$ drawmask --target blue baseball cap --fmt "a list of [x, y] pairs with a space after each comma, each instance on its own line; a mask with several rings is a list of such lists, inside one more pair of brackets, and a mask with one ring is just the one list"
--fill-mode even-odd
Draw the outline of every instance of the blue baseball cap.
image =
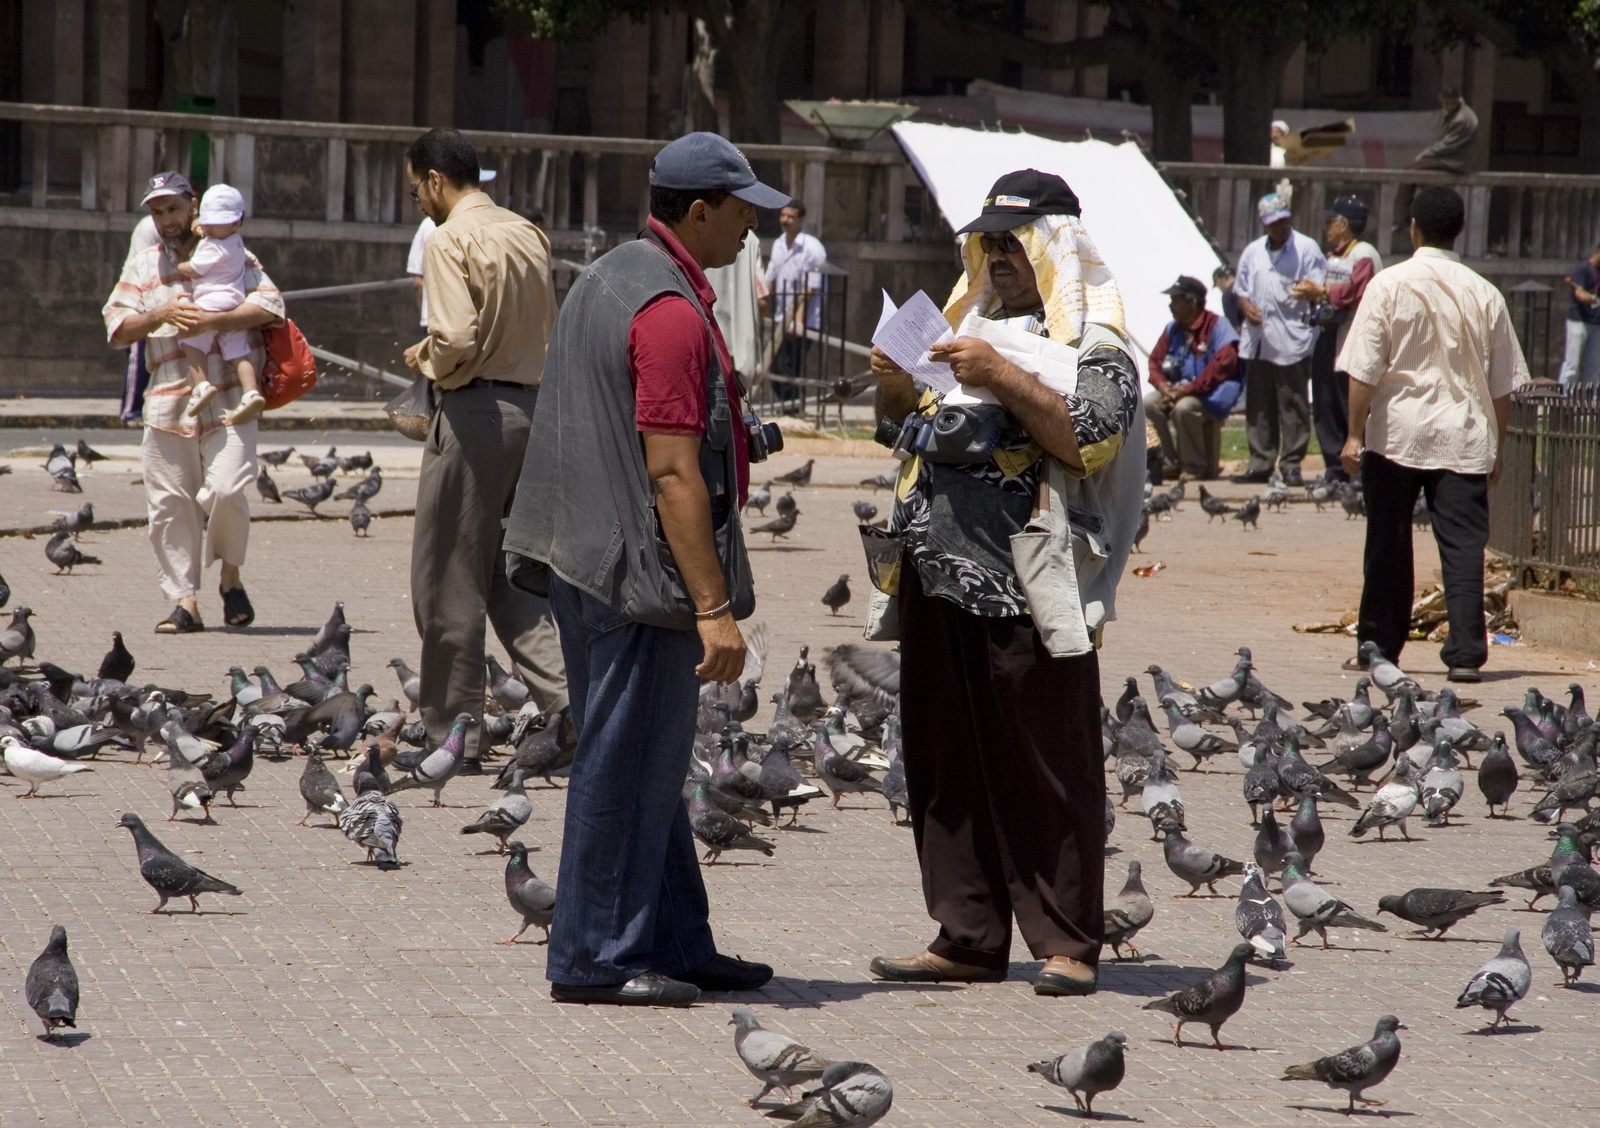
[[716, 133], [695, 131], [667, 144], [655, 157], [650, 172], [650, 185], [677, 190], [724, 190], [755, 206], [776, 209], [790, 202], [789, 196], [759, 182], [747, 159], [731, 142]]

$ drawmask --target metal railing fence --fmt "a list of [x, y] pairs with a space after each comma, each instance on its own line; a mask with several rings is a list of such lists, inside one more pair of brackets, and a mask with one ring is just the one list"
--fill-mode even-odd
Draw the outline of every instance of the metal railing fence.
[[1522, 391], [1513, 397], [1500, 478], [1490, 491], [1490, 550], [1504, 557], [1513, 568], [1519, 587], [1559, 586], [1570, 578], [1600, 581], [1600, 389], [1590, 385], [1565, 394], [1544, 387]]

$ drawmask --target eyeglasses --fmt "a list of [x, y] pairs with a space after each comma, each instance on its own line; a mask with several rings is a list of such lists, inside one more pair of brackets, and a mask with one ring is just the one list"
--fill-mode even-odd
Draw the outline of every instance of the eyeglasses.
[[992, 253], [996, 250], [1006, 254], [1014, 254], [1023, 250], [1022, 244], [1012, 232], [1007, 231], [996, 234], [980, 234], [979, 242], [981, 250], [986, 254]]
[[420, 203], [417, 188], [413, 188], [408, 193], [409, 199], [414, 203]]

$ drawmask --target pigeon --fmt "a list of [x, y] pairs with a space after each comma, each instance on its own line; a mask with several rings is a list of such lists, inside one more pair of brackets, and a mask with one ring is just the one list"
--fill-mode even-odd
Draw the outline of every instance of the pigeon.
[[1541, 938], [1546, 950], [1561, 969], [1563, 976], [1563, 987], [1575, 987], [1584, 968], [1595, 963], [1595, 944], [1590, 922], [1590, 909], [1578, 901], [1572, 887], [1563, 884], [1558, 891], [1559, 905], [1547, 918], [1542, 929]]
[[282, 496], [305, 504], [312, 514], [316, 515], [317, 506], [327, 501], [334, 491], [335, 485], [333, 479], [327, 479], [309, 486], [282, 491]]
[[43, 783], [54, 782], [74, 773], [93, 770], [86, 764], [74, 761], [59, 759], [29, 746], [12, 735], [3, 736], [5, 766], [12, 775], [31, 784], [28, 790], [19, 797], [36, 797], [38, 786]]
[[[1491, 747], [1480, 763], [1477, 774], [1477, 784], [1489, 808], [1489, 818], [1505, 818], [1509, 807], [1509, 801], [1519, 782], [1519, 774], [1514, 760], [1511, 756], [1503, 732], [1496, 732]], [[1495, 815], [1494, 808], [1499, 804], [1503, 809], [1500, 815]]]
[[215, 793], [198, 766], [180, 754], [169, 755], [167, 776], [169, 789], [173, 802], [172, 811], [167, 821], [174, 821], [181, 810], [202, 810], [207, 823], [213, 821], [208, 807]]
[[409, 668], [406, 662], [402, 658], [394, 657], [386, 664], [395, 670], [403, 692], [413, 709], [418, 707], [420, 691], [420, 675]]
[[1225, 521], [1227, 516], [1234, 508], [1221, 499], [1209, 494], [1204, 484], [1199, 484], [1199, 502], [1202, 509], [1208, 516], [1208, 524], [1217, 517], [1223, 517]]
[[330, 447], [329, 454], [320, 458], [302, 454], [300, 458], [314, 478], [329, 479], [338, 470], [338, 460], [336, 454], [336, 448]]
[[1164, 750], [1158, 749], [1148, 768], [1141, 796], [1141, 808], [1151, 823], [1153, 833], [1152, 840], [1160, 840], [1160, 828], [1164, 822], [1170, 821], [1176, 823], [1180, 829], [1186, 829], [1183, 805], [1176, 780], [1176, 775], [1169, 764]]
[[1283, 751], [1277, 766], [1278, 776], [1282, 791], [1297, 799], [1305, 795], [1314, 795], [1322, 800], [1334, 802], [1353, 808], [1359, 808], [1359, 802], [1304, 759], [1300, 753], [1299, 738], [1293, 730], [1286, 734]]
[[1135, 935], [1153, 919], [1154, 906], [1142, 883], [1141, 863], [1135, 860], [1129, 862], [1126, 881], [1116, 898], [1104, 910], [1104, 941], [1113, 947], [1116, 958], [1123, 958], [1121, 948], [1125, 944], [1136, 959], [1143, 957], [1133, 942]]
[[785, 474], [777, 476], [774, 481], [787, 483], [803, 487], [808, 485], [810, 481], [814, 464], [814, 459], [808, 459], [804, 465]]
[[56, 565], [56, 574], [71, 574], [73, 568], [80, 565], [102, 563], [101, 559], [81, 552], [73, 541], [73, 534], [65, 530], [60, 530], [52, 535], [45, 547], [45, 555], [50, 562]]
[[1348, 701], [1336, 698], [1325, 699], [1318, 703], [1304, 702], [1303, 706], [1311, 716], [1327, 718], [1331, 721], [1344, 717], [1358, 730], [1368, 730], [1378, 712], [1370, 703], [1369, 691], [1373, 681], [1368, 677], [1358, 677], [1353, 695]]
[[257, 454], [258, 460], [274, 466], [282, 466], [295, 451], [294, 446], [271, 451], [262, 451]]
[[1259, 825], [1259, 809], [1271, 804], [1279, 797], [1281, 790], [1277, 769], [1280, 758], [1269, 750], [1263, 752], [1255, 764], [1248, 768], [1242, 780], [1243, 797], [1250, 807], [1252, 815], [1252, 825]]
[[1386, 925], [1360, 916], [1347, 904], [1329, 894], [1306, 875], [1304, 860], [1292, 851], [1287, 857], [1282, 878], [1284, 903], [1300, 922], [1293, 942], [1299, 944], [1301, 938], [1314, 930], [1322, 938], [1324, 950], [1331, 946], [1326, 933], [1328, 927], [1347, 927], [1387, 933]]
[[325, 765], [319, 752], [313, 748], [307, 752], [307, 762], [299, 781], [299, 791], [306, 804], [306, 814], [298, 824], [304, 826], [312, 813], [324, 812], [337, 817], [348, 805], [337, 779]]
[[1163, 849], [1168, 868], [1180, 879], [1191, 885], [1191, 893], [1182, 896], [1194, 897], [1200, 885], [1205, 884], [1212, 894], [1216, 893], [1214, 882], [1226, 877], [1244, 873], [1244, 865], [1184, 839], [1177, 824], [1169, 819], [1159, 828], [1164, 836]]
[[1394, 744], [1387, 719], [1381, 713], [1372, 717], [1372, 736], [1361, 743], [1345, 749], [1323, 764], [1320, 769], [1324, 774], [1347, 773], [1351, 776], [1351, 788], [1357, 788], [1371, 784], [1371, 773], [1383, 767], [1392, 757]]
[[876, 518], [878, 511], [877, 506], [871, 502], [863, 501], [852, 502], [852, 511], [861, 524], [870, 524]]
[[530, 692], [527, 686], [520, 678], [504, 669], [492, 653], [486, 653], [485, 657], [489, 694], [504, 711], [514, 713], [521, 709], [530, 699]]
[[1130, 702], [1130, 714], [1117, 733], [1119, 754], [1130, 753], [1146, 759], [1150, 758], [1163, 747], [1154, 726], [1147, 705], [1141, 697], [1135, 696]]
[[771, 482], [769, 479], [761, 488], [759, 492], [751, 492], [743, 508], [747, 511], [753, 507], [757, 509], [761, 516], [765, 517], [765, 510], [772, 500]]
[[1363, 493], [1346, 482], [1338, 494], [1338, 499], [1346, 514], [1346, 520], [1366, 516], [1365, 499]]
[[338, 467], [341, 472], [349, 473], [358, 470], [365, 470], [372, 467], [373, 459], [371, 452], [367, 451], [361, 454], [338, 458]]
[[876, 1123], [888, 1113], [892, 1105], [893, 1089], [890, 1080], [872, 1065], [860, 1062], [836, 1062], [822, 1073], [820, 1088], [806, 1092], [802, 1100], [768, 1112], [767, 1118], [794, 1121], [796, 1128], [865, 1128]]
[[841, 574], [838, 580], [826, 590], [821, 598], [821, 602], [830, 609], [831, 614], [836, 616], [840, 608], [848, 604], [851, 598], [851, 593], [849, 589], [849, 575]]
[[1419, 790], [1419, 802], [1428, 817], [1428, 825], [1436, 827], [1447, 825], [1449, 813], [1460, 799], [1464, 788], [1461, 773], [1456, 764], [1454, 751], [1448, 742], [1442, 741], [1435, 746], [1433, 755], [1422, 778]]
[[1501, 950], [1475, 973], [1456, 1001], [1456, 1009], [1478, 1006], [1495, 1012], [1495, 1018], [1489, 1029], [1498, 1029], [1505, 1020], [1508, 1009], [1525, 997], [1531, 984], [1531, 969], [1520, 947], [1520, 931], [1509, 927], [1504, 934]]
[[781, 1088], [789, 1099], [791, 1086], [820, 1079], [832, 1063], [789, 1036], [762, 1027], [753, 1012], [748, 1007], [736, 1007], [728, 1024], [735, 1027], [734, 1042], [736, 1052], [747, 1069], [764, 1087], [757, 1095], [745, 1103], [754, 1108], [773, 1088]]
[[1379, 788], [1368, 805], [1350, 829], [1349, 834], [1354, 837], [1363, 837], [1368, 830], [1376, 827], [1382, 841], [1386, 827], [1397, 825], [1406, 841], [1411, 841], [1406, 828], [1406, 820], [1416, 809], [1420, 800], [1420, 789], [1415, 776], [1416, 770], [1409, 759], [1401, 756], [1390, 779]]
[[3, 577], [0, 577], [0, 608], [10, 601], [11, 590], [8, 584]]
[[710, 798], [708, 785], [699, 781], [687, 790], [691, 831], [708, 849], [703, 861], [714, 865], [723, 850], [756, 850], [770, 857], [775, 849], [772, 843], [751, 834], [743, 822], [717, 807]]
[[334, 631], [332, 637], [320, 653], [316, 655], [312, 667], [317, 675], [325, 679], [333, 679], [342, 671], [346, 671], [351, 667], [350, 639], [354, 629], [347, 623], [341, 623]]
[[61, 492], [70, 493], [83, 493], [75, 471], [76, 453], [69, 453], [62, 444], [56, 443], [50, 453], [44, 467], [53, 479], [53, 488]]
[[352, 500], [364, 505], [380, 492], [383, 484], [381, 469], [373, 468], [369, 475], [345, 489], [337, 497], [341, 500]]
[[310, 708], [282, 713], [285, 723], [283, 738], [286, 743], [309, 747], [313, 733], [320, 728], [326, 731], [316, 744], [321, 751], [348, 751], [360, 736], [367, 717], [366, 699], [375, 691], [370, 684], [363, 684], [353, 693], [336, 692]]
[[1141, 544], [1143, 540], [1147, 538], [1150, 530], [1150, 520], [1148, 511], [1142, 511], [1139, 525], [1135, 533], [1132, 548], [1133, 552], [1142, 552]]
[[1558, 764], [1561, 768], [1561, 775], [1533, 807], [1532, 816], [1536, 821], [1545, 823], [1564, 820], [1567, 808], [1580, 808], [1587, 815], [1600, 780], [1597, 776], [1593, 734], [1596, 730], [1591, 729], [1589, 736], [1579, 738], [1574, 747], [1566, 753]]
[[864, 479], [857, 484], [864, 488], [869, 488], [873, 490], [884, 489], [893, 490], [896, 486], [896, 479], [894, 475], [885, 473], [871, 479]]
[[1222, 967], [1172, 995], [1146, 1003], [1141, 1009], [1164, 1011], [1178, 1019], [1174, 1029], [1174, 1044], [1182, 1047], [1181, 1036], [1182, 1025], [1192, 1022], [1205, 1023], [1211, 1030], [1214, 1046], [1219, 1050], [1225, 1049], [1219, 1038], [1220, 1027], [1239, 1010], [1243, 1003], [1246, 987], [1244, 964], [1255, 949], [1250, 943], [1240, 943], [1234, 947]]
[[1587, 842], [1581, 840], [1579, 831], [1573, 824], [1561, 823], [1556, 830], [1556, 845], [1552, 852], [1549, 863], [1551, 886], [1550, 892], [1554, 893], [1563, 885], [1571, 886], [1578, 898], [1592, 909], [1600, 906], [1600, 877], [1588, 862], [1589, 851]]
[[163, 846], [135, 813], [127, 812], [121, 816], [118, 825], [130, 830], [136, 846], [141, 876], [158, 894], [160, 901], [151, 913], [161, 913], [171, 897], [188, 897], [193, 911], [198, 914], [198, 894], [211, 893], [239, 896], [242, 892], [239, 888], [192, 866]]
[[462, 827], [460, 833], [464, 835], [483, 833], [491, 834], [499, 840], [498, 853], [505, 854], [507, 838], [522, 827], [531, 816], [532, 808], [523, 784], [524, 772], [519, 769], [513, 772], [510, 785], [505, 789], [505, 794], [494, 801], [488, 809], [473, 822]]
[[372, 520], [372, 513], [365, 503], [358, 500], [352, 506], [348, 514], [348, 519], [355, 535], [359, 537], [365, 537]]
[[1238, 652], [1240, 657], [1232, 673], [1227, 677], [1197, 691], [1195, 695], [1199, 703], [1220, 712], [1227, 705], [1236, 700], [1243, 691], [1250, 675], [1251, 661], [1248, 648], [1241, 647]]
[[882, 784], [871, 775], [866, 767], [833, 748], [825, 733], [818, 731], [814, 737], [813, 752], [817, 773], [828, 787], [833, 796], [832, 808], [837, 810], [839, 800], [845, 793], [870, 792], [882, 792]]
[[1360, 1093], [1381, 1083], [1389, 1076], [1399, 1059], [1402, 1047], [1395, 1031], [1407, 1028], [1393, 1015], [1384, 1015], [1378, 1019], [1373, 1037], [1368, 1041], [1340, 1052], [1306, 1063], [1287, 1066], [1281, 1081], [1319, 1081], [1334, 1089], [1345, 1089], [1350, 1096], [1346, 1114], [1353, 1113], [1357, 1102], [1367, 1105], [1381, 1105], [1385, 1102], [1362, 1097]]
[[787, 540], [787, 536], [794, 528], [800, 511], [796, 508], [786, 512], [782, 512], [771, 521], [753, 527], [750, 532], [771, 534], [773, 543], [781, 537]]
[[106, 460], [107, 456], [97, 451], [80, 438], [76, 445], [76, 452], [77, 458], [91, 464], [100, 461]]
[[1167, 716], [1170, 737], [1174, 745], [1191, 756], [1194, 761], [1191, 771], [1198, 771], [1202, 763], [1209, 757], [1225, 751], [1237, 751], [1236, 746], [1207, 731], [1184, 715], [1174, 700], [1170, 698], [1162, 698], [1162, 704]]
[[1504, 902], [1505, 895], [1497, 891], [1477, 892], [1467, 890], [1432, 888], [1418, 888], [1399, 895], [1386, 895], [1379, 899], [1377, 913], [1388, 913], [1417, 926], [1422, 930], [1417, 934], [1425, 939], [1439, 940], [1450, 927], [1487, 905], [1497, 905]]
[[456, 716], [449, 733], [439, 747], [426, 755], [416, 764], [408, 769], [408, 776], [397, 781], [391, 790], [396, 791], [422, 787], [431, 788], [434, 794], [433, 807], [442, 807], [441, 793], [444, 787], [460, 770], [463, 758], [466, 728], [475, 723], [471, 713], [461, 713]]
[[826, 710], [816, 678], [816, 666], [808, 661], [809, 646], [802, 644], [796, 666], [791, 670], [784, 692], [789, 712], [801, 725], [808, 725], [822, 717]]
[[[885, 751], [889, 762], [889, 767], [881, 782], [882, 792], [890, 807], [892, 819], [899, 825], [899, 812], [904, 809], [909, 815], [909, 792], [904, 761], [899, 739], [899, 718], [896, 714], [890, 718], [895, 733], [892, 742], [887, 739]], [[1108, 795], [1106, 806], [1109, 815], [1112, 809]], [[1106, 830], [1109, 837], [1110, 826]], [[766, 767], [764, 759], [761, 766]]]
[[[381, 777], [370, 770], [358, 772], [356, 780], [357, 797], [338, 814], [338, 827], [347, 839], [367, 849], [367, 860], [381, 869], [399, 869], [397, 847], [404, 821], [397, 807], [386, 797]], [[375, 745], [368, 753], [368, 768], [375, 766]]]
[[86, 503], [75, 512], [51, 510], [58, 517], [53, 527], [54, 531], [66, 531], [75, 535], [91, 528], [94, 520], [94, 508], [92, 503]]
[[[1207, 721], [1215, 723], [1224, 723], [1224, 717], [1216, 711], [1200, 704], [1197, 698], [1158, 665], [1153, 664], [1145, 669], [1151, 678], [1156, 691], [1156, 698], [1164, 705], [1172, 704], [1183, 717], [1193, 721]], [[1128, 695], [1131, 704], [1131, 695], [1137, 695], [1137, 681], [1130, 677]]]
[[214, 793], [226, 792], [230, 805], [237, 807], [235, 793], [252, 771], [254, 764], [254, 751], [261, 730], [253, 724], [245, 727], [233, 744], [225, 748], [220, 748], [199, 765], [207, 784]]
[[75, 1028], [80, 995], [78, 976], [69, 956], [66, 928], [54, 924], [45, 948], [30, 966], [25, 982], [25, 998], [43, 1024], [45, 1040], [53, 1040], [60, 1027]]
[[1314, 859], [1325, 843], [1325, 833], [1320, 819], [1315, 796], [1309, 795], [1301, 798], [1299, 806], [1290, 823], [1290, 833], [1294, 848], [1302, 857], [1306, 865], [1308, 875], [1314, 875]]
[[261, 466], [256, 479], [256, 487], [259, 495], [263, 501], [281, 504], [282, 498], [278, 486], [270, 474], [266, 466]]
[[1235, 925], [1240, 934], [1252, 947], [1256, 956], [1267, 961], [1275, 967], [1279, 961], [1286, 958], [1285, 919], [1281, 908], [1266, 889], [1266, 880], [1260, 867], [1252, 862], [1245, 866], [1245, 879], [1235, 911]]
[[135, 659], [126, 647], [121, 633], [114, 631], [112, 635], [112, 645], [103, 658], [98, 670], [97, 678], [127, 682], [136, 667]]
[[1403, 687], [1416, 695], [1421, 695], [1421, 686], [1383, 656], [1376, 643], [1370, 640], [1361, 644], [1359, 651], [1360, 658], [1367, 663], [1367, 670], [1375, 685], [1393, 702]]
[[547, 944], [556, 902], [556, 890], [533, 873], [527, 862], [528, 847], [520, 841], [511, 841], [508, 848], [510, 855], [504, 875], [506, 893], [512, 908], [523, 917], [522, 925], [512, 937], [496, 943], [504, 945], [515, 944], [530, 925], [539, 925], [544, 931]]
[[[1295, 848], [1291, 836], [1277, 822], [1270, 803], [1262, 812], [1253, 851], [1255, 862], [1265, 874], [1273, 874], [1283, 869], [1286, 858]], [[1306, 798], [1314, 801], [1314, 797], [1308, 796]]]
[[1027, 1066], [1028, 1072], [1040, 1074], [1046, 1081], [1071, 1091], [1079, 1111], [1092, 1118], [1092, 1101], [1096, 1095], [1117, 1089], [1126, 1074], [1124, 1056], [1127, 1037], [1122, 1031], [1111, 1031], [1104, 1038], [1051, 1060], [1031, 1063]]
[[1259, 529], [1258, 521], [1261, 509], [1261, 495], [1253, 495], [1233, 515], [1231, 519], [1240, 522], [1242, 528], [1254, 528]]
[[794, 514], [797, 510], [797, 504], [791, 491], [786, 493], [774, 501], [775, 509], [780, 516]]

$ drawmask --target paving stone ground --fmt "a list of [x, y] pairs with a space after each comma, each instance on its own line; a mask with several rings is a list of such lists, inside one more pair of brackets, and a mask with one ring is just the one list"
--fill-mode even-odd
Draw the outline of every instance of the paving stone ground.
[[[1104, 962], [1099, 994], [1084, 1000], [1041, 1000], [1028, 987], [1037, 966], [1019, 943], [1002, 985], [910, 987], [873, 982], [865, 968], [873, 953], [912, 953], [929, 940], [909, 829], [894, 826], [875, 796], [805, 813], [800, 829], [777, 831], [774, 857], [738, 856], [705, 871], [721, 946], [777, 966], [769, 989], [680, 1011], [554, 1006], [547, 997], [542, 945], [497, 946], [517, 925], [503, 898], [502, 860], [457, 831], [492, 797], [485, 779], [451, 783], [445, 811], [428, 809], [424, 792], [403, 793], [402, 871], [378, 873], [324, 819], [300, 829], [299, 762], [260, 762], [237, 810], [220, 805], [215, 826], [168, 821], [163, 774], [118, 755], [26, 802], [0, 795], [0, 996], [0, 1125], [626, 1125], [761, 1124], [742, 1102], [758, 1088], [734, 1058], [727, 1011], [739, 1002], [831, 1057], [871, 1060], [895, 1081], [890, 1125], [1055, 1125], [1072, 1116], [1072, 1100], [1022, 1068], [1117, 1028], [1130, 1034], [1127, 1081], [1096, 1103], [1104, 1116], [1155, 1125], [1340, 1124], [1341, 1095], [1276, 1080], [1284, 1067], [1364, 1040], [1381, 1012], [1401, 1015], [1405, 1053], [1377, 1112], [1414, 1125], [1561, 1124], [1588, 1117], [1600, 1054], [1600, 986], [1566, 991], [1537, 937], [1544, 918], [1515, 898], [1458, 926], [1447, 943], [1419, 943], [1401, 933], [1336, 932], [1334, 950], [1296, 949], [1283, 970], [1252, 969], [1244, 1010], [1224, 1028], [1225, 1053], [1202, 1047], [1203, 1029], [1173, 1047], [1165, 1017], [1138, 1008], [1218, 963], [1234, 943], [1235, 878], [1220, 883], [1226, 897], [1183, 899], [1140, 818], [1120, 812], [1106, 864], [1112, 889], [1138, 858], [1158, 907], [1139, 962]], [[67, 578], [51, 575], [39, 542], [0, 537], [0, 568], [18, 602], [36, 608], [41, 656], [92, 673], [114, 628], [124, 630], [146, 680], [220, 692], [231, 663], [291, 672], [291, 657], [341, 597], [355, 626], [353, 679], [396, 692], [386, 660], [418, 653], [407, 588], [411, 520], [393, 517], [358, 542], [341, 521], [262, 523], [245, 576], [261, 617], [250, 630], [158, 639], [149, 629], [165, 613], [142, 530], [94, 533], [83, 547], [106, 561]], [[1108, 697], [1153, 661], [1198, 684], [1225, 674], [1238, 644], [1251, 645], [1266, 684], [1297, 701], [1348, 692], [1347, 639], [1293, 634], [1291, 623], [1334, 618], [1357, 599], [1362, 523], [1302, 505], [1263, 517], [1259, 533], [1207, 522], [1193, 501], [1151, 533], [1143, 558], [1169, 566], [1151, 579], [1128, 576], [1100, 666]], [[818, 651], [860, 635], [862, 593], [836, 618], [817, 599], [839, 572], [863, 573], [849, 503], [870, 493], [855, 484], [889, 468], [888, 460], [821, 459], [789, 540], [751, 536], [760, 607], [775, 636], [767, 688], [780, 684], [802, 641]], [[1332, 892], [1371, 913], [1379, 895], [1424, 885], [1472, 887], [1548, 856], [1545, 830], [1525, 820], [1487, 821], [1471, 775], [1457, 825], [1386, 844], [1347, 837], [1350, 811], [1325, 811], [1330, 843], [1316, 865]], [[246, 890], [241, 898], [202, 898], [203, 914], [156, 916], [118, 812], [139, 811], [167, 845]], [[22, 996], [23, 975], [55, 922], [65, 924], [83, 983], [80, 1041], [46, 1045]], [[1510, 924], [1522, 928], [1535, 979], [1514, 1033], [1483, 1035], [1481, 1013], [1453, 1010], [1455, 996]], [[1475, 718], [1486, 726], [1531, 683], [1554, 695], [1576, 679], [1595, 697], [1596, 669], [1586, 658], [1518, 645], [1494, 648]], [[1253, 842], [1236, 762], [1219, 757], [1208, 772], [1181, 776], [1193, 839], [1240, 858]], [[524, 838], [541, 875], [557, 870], [564, 791], [539, 790]], [[1431, 687], [1442, 683], [1434, 646], [1413, 643], [1403, 663]], [[1425, 535], [1418, 541], [1419, 578], [1438, 566]], [[207, 588], [202, 613], [220, 621], [219, 601]]]

